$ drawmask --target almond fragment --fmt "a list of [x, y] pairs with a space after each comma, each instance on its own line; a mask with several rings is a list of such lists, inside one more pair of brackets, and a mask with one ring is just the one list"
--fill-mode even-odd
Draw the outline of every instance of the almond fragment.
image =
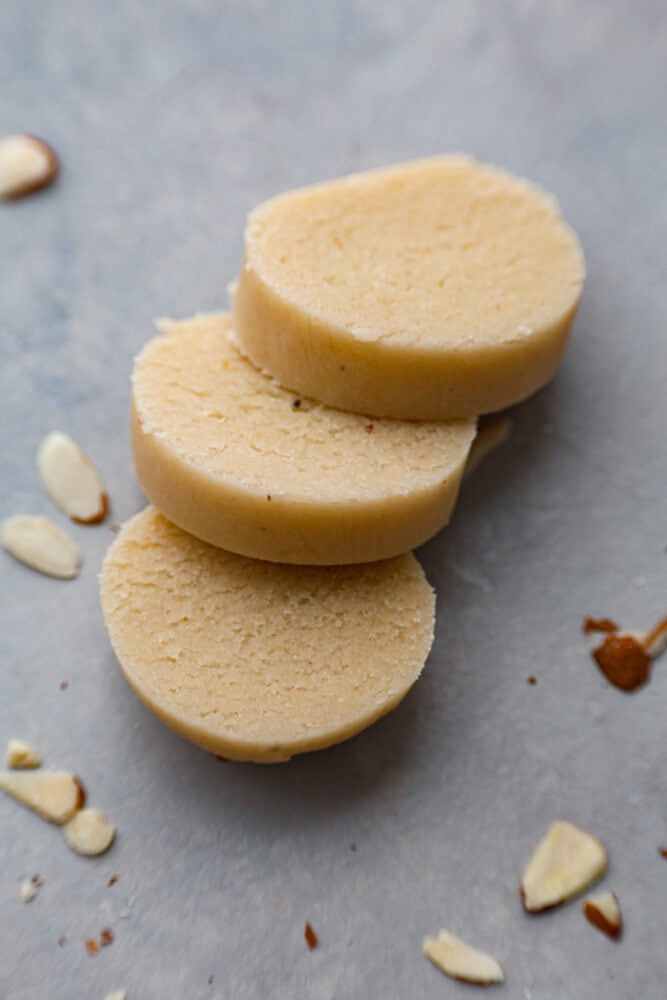
[[476, 985], [486, 985], [504, 982], [503, 971], [499, 963], [491, 956], [472, 947], [456, 936], [446, 931], [441, 931], [438, 938], [426, 938], [423, 944], [423, 954], [441, 971], [452, 978]]
[[63, 833], [68, 846], [77, 853], [87, 856], [96, 856], [105, 852], [112, 845], [116, 831], [115, 826], [110, 823], [105, 813], [98, 809], [89, 807], [81, 809], [63, 827]]
[[101, 476], [91, 461], [74, 441], [63, 432], [53, 431], [42, 440], [37, 453], [37, 466], [44, 488], [52, 500], [75, 522], [85, 524], [100, 523], [108, 514], [108, 499]]
[[85, 804], [85, 791], [76, 775], [68, 772], [47, 772], [19, 774], [11, 772], [0, 772], [0, 789], [20, 803], [35, 812], [48, 821], [60, 825], [67, 823]]
[[21, 884], [20, 891], [21, 897], [24, 902], [29, 902], [33, 900], [37, 894], [37, 888], [29, 881], [25, 881]]
[[617, 897], [612, 891], [607, 890], [588, 897], [583, 901], [582, 911], [589, 922], [613, 939], [619, 938], [622, 932], [622, 917]]
[[644, 643], [644, 647], [646, 651], [651, 658], [656, 658], [667, 649], [667, 615], [645, 636]]
[[40, 754], [33, 746], [23, 740], [15, 738], [10, 740], [7, 746], [6, 755], [6, 763], [9, 768], [19, 770], [37, 768], [41, 765], [42, 761]]
[[127, 994], [125, 989], [119, 989], [121, 990], [116, 990], [106, 995], [105, 1000], [126, 1000]]
[[0, 199], [9, 200], [19, 198], [32, 193], [48, 185], [56, 176], [59, 164], [55, 151], [42, 140], [24, 133], [8, 135], [0, 141]]
[[71, 579], [78, 575], [82, 561], [81, 551], [76, 543], [68, 534], [46, 517], [18, 514], [4, 520], [0, 526], [0, 540], [4, 548], [16, 559], [33, 569], [50, 576], [63, 579]]
[[607, 865], [607, 856], [605, 848], [598, 839], [568, 822], [556, 821], [549, 828], [537, 846], [524, 872], [520, 890], [524, 908], [530, 912], [538, 912], [558, 905], [573, 898], [582, 892], [605, 872]]
[[469, 452], [464, 472], [464, 479], [468, 478], [477, 468], [484, 458], [507, 441], [513, 428], [513, 422], [508, 416], [501, 416], [481, 420], [476, 435]]

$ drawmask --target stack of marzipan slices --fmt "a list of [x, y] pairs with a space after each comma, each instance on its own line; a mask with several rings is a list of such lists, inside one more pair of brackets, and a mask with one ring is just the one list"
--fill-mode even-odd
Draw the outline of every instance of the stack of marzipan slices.
[[145, 703], [173, 729], [208, 750], [230, 758], [268, 763], [333, 744], [354, 734], [394, 707], [417, 679], [433, 642], [434, 596], [411, 550], [436, 534], [450, 519], [466, 464], [476, 461], [476, 418], [524, 400], [550, 380], [562, 358], [582, 290], [585, 266], [578, 240], [551, 198], [534, 185], [458, 155], [417, 161], [294, 191], [267, 201], [251, 212], [232, 312], [158, 322], [159, 333], [137, 357], [132, 380], [132, 441], [138, 478], [152, 505], [125, 525], [105, 557], [101, 600], [110, 637], [125, 676]]

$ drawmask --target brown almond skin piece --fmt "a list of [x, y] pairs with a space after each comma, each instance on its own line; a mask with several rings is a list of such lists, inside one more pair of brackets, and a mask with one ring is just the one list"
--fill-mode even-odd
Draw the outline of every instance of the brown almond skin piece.
[[618, 925], [612, 924], [608, 921], [598, 908], [587, 901], [582, 906], [582, 911], [587, 920], [594, 926], [613, 940], [619, 939], [622, 934], [623, 927], [622, 918]]
[[592, 654], [601, 671], [611, 684], [623, 691], [628, 692], [633, 691], [642, 686], [649, 680], [651, 668], [651, 658], [641, 644], [632, 636], [610, 635], [594, 650]]

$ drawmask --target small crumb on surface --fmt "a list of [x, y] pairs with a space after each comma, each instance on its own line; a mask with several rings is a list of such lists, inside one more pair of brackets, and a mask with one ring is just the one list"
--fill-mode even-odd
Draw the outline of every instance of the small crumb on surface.
[[104, 1000], [127, 1000], [127, 994], [125, 989], [119, 989], [107, 994]]
[[607, 618], [594, 618], [588, 615], [582, 624], [582, 631], [585, 635], [597, 632], [604, 633], [612, 633], [620, 631], [620, 626], [614, 620]]
[[112, 875], [109, 879], [107, 883], [107, 888], [112, 887], [118, 880], [118, 876], [116, 875]]
[[538, 685], [537, 684], [537, 679], [534, 675], [530, 675], [527, 679], [527, 683], [532, 686]]
[[105, 947], [111, 945], [114, 940], [114, 935], [113, 931], [109, 928], [104, 928], [100, 933], [99, 939], [99, 943], [101, 947]]
[[62, 680], [60, 684], [60, 690], [63, 691], [67, 689], [69, 685], [67, 680]]
[[58, 945], [62, 948], [65, 945], [66, 941], [66, 937], [65, 935], [61, 935], [57, 940]]
[[667, 847], [659, 847], [658, 852], [662, 858], [667, 859]]
[[91, 938], [86, 940], [84, 944], [87, 954], [91, 957], [95, 957], [99, 951], [99, 946], [96, 940]]
[[308, 947], [312, 951], [319, 945], [319, 939], [309, 922], [306, 922], [304, 929], [304, 937]]
[[27, 903], [33, 900], [37, 894], [36, 889], [30, 881], [26, 881], [21, 884], [20, 893], [22, 900]]
[[29, 769], [38, 768], [42, 762], [41, 755], [32, 745], [21, 739], [14, 738], [9, 741], [6, 750], [6, 764], [11, 769]]

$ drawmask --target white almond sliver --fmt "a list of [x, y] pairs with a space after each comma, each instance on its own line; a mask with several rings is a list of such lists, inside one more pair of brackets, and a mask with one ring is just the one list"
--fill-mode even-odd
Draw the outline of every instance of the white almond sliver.
[[126, 1000], [127, 994], [125, 989], [119, 989], [121, 990], [116, 990], [106, 995], [105, 1000]]
[[0, 141], [0, 199], [10, 200], [27, 195], [49, 184], [54, 178], [58, 170], [58, 158], [54, 150], [42, 140], [24, 133], [20, 133], [8, 136]]
[[537, 846], [524, 872], [521, 884], [521, 896], [525, 909], [530, 912], [536, 912], [556, 906], [580, 894], [607, 870], [607, 852], [598, 839], [568, 822], [556, 821], [550, 827]]
[[30, 881], [26, 881], [21, 884], [20, 891], [21, 898], [25, 902], [29, 902], [33, 900], [37, 894], [37, 890]]
[[116, 829], [114, 825], [110, 823], [105, 813], [98, 809], [89, 807], [82, 809], [74, 815], [72, 819], [63, 826], [63, 833], [68, 846], [77, 853], [88, 856], [96, 856], [105, 852], [111, 845], [115, 837]]
[[108, 499], [101, 476], [91, 461], [74, 441], [63, 432], [53, 431], [44, 438], [39, 447], [37, 454], [38, 469], [44, 488], [53, 501], [74, 521], [87, 524], [98, 523], [104, 519], [108, 511]]
[[76, 542], [62, 529], [46, 517], [23, 514], [17, 514], [5, 520], [0, 527], [0, 540], [4, 548], [17, 559], [33, 569], [50, 576], [65, 579], [73, 578], [78, 575], [82, 561], [82, 554]]
[[0, 789], [20, 803], [50, 822], [60, 825], [67, 823], [85, 804], [85, 791], [76, 775], [69, 772], [50, 772], [25, 773], [0, 772]]
[[37, 768], [41, 765], [42, 761], [40, 754], [32, 745], [23, 740], [14, 738], [10, 740], [7, 746], [6, 755], [6, 763], [9, 768], [21, 770], [28, 769]]
[[426, 938], [423, 944], [423, 954], [441, 971], [452, 978], [476, 985], [485, 985], [504, 982], [504, 976], [500, 964], [491, 956], [472, 947], [454, 935], [446, 931], [441, 931], [438, 938]]
[[616, 939], [621, 935], [623, 925], [621, 912], [617, 897], [612, 891], [606, 890], [586, 898], [582, 905], [582, 911], [589, 922], [611, 938]]

